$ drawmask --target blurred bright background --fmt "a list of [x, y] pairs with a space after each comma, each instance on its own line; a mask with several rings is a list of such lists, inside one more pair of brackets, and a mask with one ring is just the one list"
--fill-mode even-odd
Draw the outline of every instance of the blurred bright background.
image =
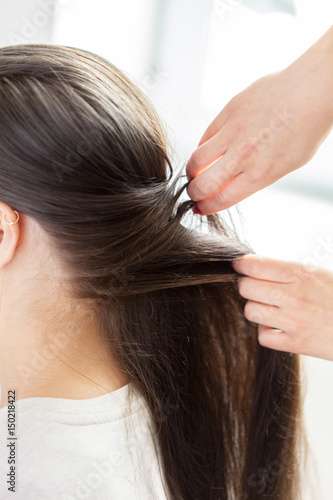
[[[166, 129], [175, 165], [183, 165], [195, 148], [208, 125], [234, 95], [265, 74], [277, 71], [288, 65], [312, 44], [331, 26], [333, 17], [333, 3], [329, 0], [209, 0], [97, 0], [18, 0], [10, 3], [0, 0], [0, 45], [46, 42], [84, 48], [104, 56], [129, 75], [146, 93], [157, 109]], [[306, 262], [333, 269], [333, 136], [331, 133], [314, 157], [305, 167], [238, 204], [243, 216], [243, 226], [238, 228], [257, 253], [277, 258]], [[329, 500], [333, 497], [333, 482], [331, 468], [333, 461], [333, 362], [302, 356], [306, 368], [307, 384], [305, 407], [309, 439], [318, 467], [319, 482], [316, 486], [316, 499]]]

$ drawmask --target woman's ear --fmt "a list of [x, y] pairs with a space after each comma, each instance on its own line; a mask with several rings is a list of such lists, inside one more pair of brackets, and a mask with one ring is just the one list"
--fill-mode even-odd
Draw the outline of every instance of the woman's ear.
[[[0, 268], [1, 268], [10, 262], [13, 258], [18, 244], [20, 232], [20, 223], [18, 213], [11, 208], [10, 206], [3, 202], [0, 202]], [[12, 224], [9, 222], [14, 222], [17, 221], [16, 223]]]

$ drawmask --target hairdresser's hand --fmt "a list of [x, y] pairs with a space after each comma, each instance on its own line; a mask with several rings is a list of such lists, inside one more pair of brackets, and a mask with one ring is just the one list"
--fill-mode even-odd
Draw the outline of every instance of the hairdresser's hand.
[[249, 320], [259, 324], [258, 335], [258, 340], [261, 345], [269, 348], [298, 354], [302, 354], [333, 361], [333, 273], [320, 268], [314, 268], [298, 263], [277, 260], [250, 254], [236, 259], [233, 264], [236, 271], [246, 276], [239, 278], [239, 293], [248, 300], [245, 306], [245, 317]]
[[187, 163], [186, 171], [189, 182], [187, 190], [192, 200], [200, 202], [196, 205], [202, 215], [206, 215], [228, 208], [308, 162], [330, 132], [333, 122], [333, 29], [331, 29], [299, 58], [284, 70], [262, 77], [233, 98], [222, 110], [205, 132], [198, 146]]

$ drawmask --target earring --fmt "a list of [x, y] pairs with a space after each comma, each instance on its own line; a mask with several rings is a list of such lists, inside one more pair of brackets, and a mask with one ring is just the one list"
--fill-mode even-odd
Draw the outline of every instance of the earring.
[[2, 270], [1, 285], [0, 300], [0, 312], [1, 314], [1, 309], [2, 293], [3, 288], [4, 274], [4, 269]]
[[6, 214], [4, 216], [4, 222], [8, 225], [13, 225], [17, 223], [19, 219], [19, 215], [17, 211], [15, 210], [14, 209], [14, 213], [16, 213], [16, 217], [17, 216], [15, 221], [11, 222], [7, 222], [5, 218]]

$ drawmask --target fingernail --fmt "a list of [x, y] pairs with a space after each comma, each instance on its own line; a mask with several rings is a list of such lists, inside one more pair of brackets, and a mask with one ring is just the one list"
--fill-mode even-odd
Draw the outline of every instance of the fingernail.
[[194, 213], [202, 215], [201, 211], [200, 210], [197, 205], [197, 204], [193, 206], [192, 210]]
[[231, 266], [235, 269], [237, 269], [238, 265], [238, 261], [231, 261]]

